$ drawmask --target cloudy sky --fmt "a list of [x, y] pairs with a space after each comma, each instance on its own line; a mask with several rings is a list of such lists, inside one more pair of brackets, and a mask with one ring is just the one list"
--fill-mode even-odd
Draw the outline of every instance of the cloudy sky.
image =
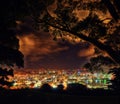
[[25, 34], [19, 37], [20, 41], [20, 51], [22, 51], [25, 57], [24, 56], [25, 62], [25, 68], [32, 69], [42, 68], [59, 69], [70, 69], [79, 68], [87, 61], [89, 57], [93, 55], [94, 51], [93, 46], [91, 46], [86, 43], [79, 43], [73, 44], [68, 42], [64, 42], [54, 41], [52, 37], [47, 33], [43, 32], [40, 32], [36, 34]]

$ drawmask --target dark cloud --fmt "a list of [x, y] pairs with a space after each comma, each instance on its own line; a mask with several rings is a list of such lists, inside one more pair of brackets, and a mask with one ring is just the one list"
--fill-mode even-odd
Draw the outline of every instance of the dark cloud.
[[[40, 59], [36, 61], [30, 60], [30, 57], [28, 57], [28, 62], [31, 67], [34, 68], [35, 64], [37, 68], [48, 68], [52, 69], [50, 68], [65, 69], [72, 69], [81, 67], [86, 61], [87, 59], [84, 57], [78, 57], [78, 56], [77, 54], [80, 49], [80, 46], [78, 45], [73, 45], [69, 44], [68, 46], [68, 44], [65, 46], [70, 47], [66, 50], [63, 50], [59, 52], [49, 54], [44, 56]], [[36, 57], [40, 57], [39, 55]]]

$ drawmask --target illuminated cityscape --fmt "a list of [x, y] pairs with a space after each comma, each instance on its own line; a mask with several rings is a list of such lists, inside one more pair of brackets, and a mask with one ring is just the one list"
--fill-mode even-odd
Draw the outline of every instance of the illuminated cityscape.
[[99, 73], [95, 72], [94, 73], [88, 72], [84, 70], [76, 69], [78, 70], [41, 70], [34, 72], [33, 71], [28, 73], [17, 73], [15, 74], [13, 79], [12, 79], [14, 82], [12, 87], [10, 88], [13, 89], [30, 88], [41, 88], [42, 85], [47, 83], [48, 84], [53, 88], [57, 88], [58, 85], [63, 85], [64, 87], [64, 89], [66, 89], [68, 84], [78, 83], [81, 84], [85, 85], [87, 88], [91, 88], [94, 89], [99, 88], [108, 89], [108, 85], [112, 84], [108, 81], [114, 77], [110, 74], [107, 74], [100, 72]]

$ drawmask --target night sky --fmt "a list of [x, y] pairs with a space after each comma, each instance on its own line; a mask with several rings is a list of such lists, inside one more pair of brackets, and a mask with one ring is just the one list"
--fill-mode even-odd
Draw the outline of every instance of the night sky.
[[66, 41], [64, 42], [58, 41], [54, 41], [52, 37], [47, 33], [43, 32], [38, 32], [40, 33], [32, 34], [25, 34], [19, 37], [20, 41], [20, 51], [22, 51], [24, 55], [25, 63], [25, 68], [30, 69], [42, 68], [59, 69], [74, 69], [82, 67], [82, 66], [89, 58], [91, 56], [94, 54], [94, 47], [90, 45], [87, 43], [78, 43], [74, 44], [70, 42]]

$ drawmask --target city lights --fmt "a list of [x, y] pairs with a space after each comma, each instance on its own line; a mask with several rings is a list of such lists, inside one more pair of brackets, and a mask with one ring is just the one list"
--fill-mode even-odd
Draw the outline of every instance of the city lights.
[[74, 70], [48, 70], [50, 71], [44, 70], [40, 70], [37, 72], [25, 73], [19, 74], [21, 73], [16, 73], [13, 79], [10, 79], [14, 81], [13, 86], [12, 85], [11, 89], [17, 89], [21, 88], [19, 89], [26, 88], [42, 88], [40, 87], [46, 83], [48, 84], [53, 88], [57, 88], [58, 85], [63, 85], [64, 89], [63, 87], [64, 91], [66, 89], [68, 84], [77, 83], [85, 85], [88, 88], [93, 88], [91, 89], [99, 88], [108, 89], [108, 85], [112, 84], [108, 81], [113, 78], [113, 75], [112, 74], [100, 73], [102, 72], [96, 73], [91, 73], [86, 71]]

